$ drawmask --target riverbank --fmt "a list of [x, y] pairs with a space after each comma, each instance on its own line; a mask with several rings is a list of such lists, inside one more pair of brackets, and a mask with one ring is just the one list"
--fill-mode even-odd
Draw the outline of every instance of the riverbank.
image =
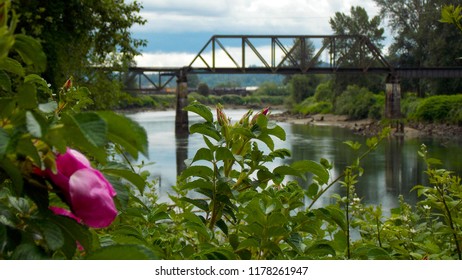
[[[372, 119], [350, 120], [346, 115], [320, 114], [307, 116], [292, 114], [288, 112], [272, 115], [272, 118], [277, 121], [298, 124], [324, 126], [334, 126], [349, 129], [360, 135], [367, 135], [365, 136], [375, 135], [383, 129], [384, 125], [381, 121]], [[411, 122], [404, 124], [403, 132], [392, 130], [393, 135], [402, 135], [411, 138], [435, 136], [442, 138], [462, 138], [462, 126], [446, 124], [422, 123], [413, 123]]]

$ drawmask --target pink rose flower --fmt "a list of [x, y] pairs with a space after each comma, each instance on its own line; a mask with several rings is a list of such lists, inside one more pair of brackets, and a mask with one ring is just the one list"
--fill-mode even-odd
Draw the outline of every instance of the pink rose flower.
[[88, 159], [78, 151], [68, 148], [65, 154], [60, 154], [56, 157], [57, 173], [55, 174], [50, 170], [45, 171], [48, 176], [60, 189], [73, 214], [77, 219], [81, 219], [82, 222], [90, 227], [97, 228], [102, 228], [110, 225], [117, 215], [117, 210], [115, 206], [113, 198], [116, 194], [115, 190], [99, 170], [92, 168]]

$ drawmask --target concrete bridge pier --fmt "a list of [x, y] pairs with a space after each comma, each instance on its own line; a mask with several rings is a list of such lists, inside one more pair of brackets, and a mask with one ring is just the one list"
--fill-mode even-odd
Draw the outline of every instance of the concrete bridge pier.
[[189, 129], [188, 112], [183, 109], [188, 105], [188, 101], [187, 97], [188, 93], [187, 72], [185, 69], [181, 69], [177, 77], [176, 98], [177, 98], [176, 105], [175, 129], [176, 135], [189, 135]]
[[386, 88], [385, 111], [385, 117], [391, 120], [392, 124], [396, 124], [396, 132], [402, 133], [404, 129], [403, 125], [401, 121], [402, 116], [400, 103], [401, 99], [401, 93], [400, 82], [398, 77], [393, 75], [388, 75], [386, 82]]

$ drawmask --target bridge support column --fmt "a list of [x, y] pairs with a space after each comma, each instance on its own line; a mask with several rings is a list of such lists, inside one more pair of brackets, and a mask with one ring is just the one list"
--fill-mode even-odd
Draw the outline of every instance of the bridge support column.
[[183, 110], [188, 104], [187, 96], [188, 94], [188, 89], [187, 76], [186, 72], [183, 68], [179, 74], [177, 78], [176, 96], [177, 100], [176, 105], [175, 130], [176, 135], [186, 135], [189, 133], [189, 129], [188, 112]]
[[402, 116], [401, 113], [400, 100], [401, 102], [401, 91], [399, 78], [392, 75], [388, 75], [386, 82], [386, 89], [385, 112], [385, 117], [393, 121], [396, 121], [396, 132], [400, 133], [403, 132], [403, 125], [401, 121]]

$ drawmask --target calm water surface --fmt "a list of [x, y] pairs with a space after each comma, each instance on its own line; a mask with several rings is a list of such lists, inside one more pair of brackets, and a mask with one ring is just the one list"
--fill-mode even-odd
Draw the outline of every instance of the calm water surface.
[[[462, 140], [444, 141], [432, 138], [406, 139], [394, 137], [382, 143], [378, 149], [371, 154], [363, 161], [364, 173], [356, 187], [358, 195], [368, 204], [381, 204], [386, 210], [398, 206], [398, 197], [401, 193], [409, 203], [415, 203], [417, 199], [415, 192], [410, 192], [413, 186], [425, 183], [425, 165], [417, 154], [421, 144], [427, 145], [431, 157], [440, 158], [444, 163], [444, 168], [452, 170], [458, 174], [462, 174]], [[158, 192], [161, 201], [167, 201], [171, 186], [175, 185], [177, 174], [182, 168], [184, 159], [193, 157], [196, 151], [205, 145], [201, 135], [194, 134], [184, 138], [175, 138], [174, 125], [175, 111], [154, 111], [131, 114], [127, 115], [142, 125], [147, 130], [149, 141], [149, 159], [143, 158], [138, 162], [155, 163], [146, 167], [159, 181]], [[292, 153], [292, 158], [274, 163], [274, 167], [284, 162], [289, 164], [293, 161], [308, 159], [317, 161], [321, 158], [325, 158], [335, 165], [331, 172], [331, 177], [335, 178], [355, 157], [354, 153], [342, 142], [350, 140], [365, 143], [366, 137], [353, 134], [350, 130], [336, 127], [302, 125], [278, 123], [286, 131], [287, 140], [283, 142], [275, 138], [275, 148], [288, 148]], [[248, 110], [226, 110], [226, 114], [233, 120], [238, 120]], [[333, 202], [328, 193], [318, 202], [321, 205]], [[190, 124], [203, 120], [195, 114], [189, 113]], [[337, 185], [330, 193], [342, 191]]]

